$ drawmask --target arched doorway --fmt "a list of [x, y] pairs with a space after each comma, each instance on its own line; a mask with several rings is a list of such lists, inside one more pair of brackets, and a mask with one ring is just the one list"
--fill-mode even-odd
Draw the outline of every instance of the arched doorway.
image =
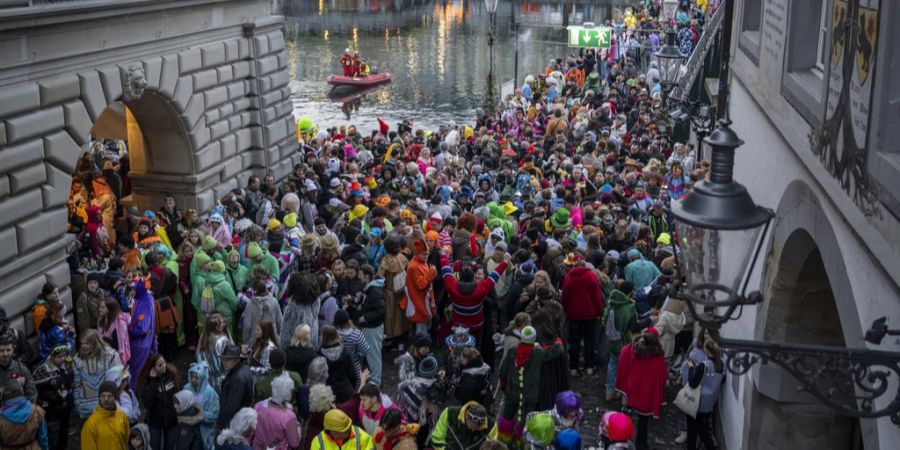
[[[767, 296], [769, 301], [762, 338], [766, 341], [799, 344], [825, 345], [843, 347], [847, 346], [834, 292], [819, 245], [803, 228], [793, 231], [786, 240], [771, 276]], [[751, 399], [749, 448], [762, 450], [788, 448], [799, 450], [806, 449], [863, 449], [859, 419], [837, 414], [810, 396], [797, 390], [798, 383], [788, 374], [773, 364], [757, 367], [754, 378], [756, 382]]]

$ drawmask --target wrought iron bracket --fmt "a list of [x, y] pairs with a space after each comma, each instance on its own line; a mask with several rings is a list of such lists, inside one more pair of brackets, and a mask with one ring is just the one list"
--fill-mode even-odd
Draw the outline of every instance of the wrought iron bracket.
[[[727, 357], [726, 370], [735, 375], [747, 374], [756, 364], [776, 364], [800, 383], [798, 390], [809, 394], [840, 414], [861, 418], [876, 418], [889, 416], [894, 424], [900, 425], [900, 374], [900, 353], [873, 350], [755, 341], [722, 338], [718, 341]], [[876, 405], [880, 400], [891, 400], [882, 406]]]

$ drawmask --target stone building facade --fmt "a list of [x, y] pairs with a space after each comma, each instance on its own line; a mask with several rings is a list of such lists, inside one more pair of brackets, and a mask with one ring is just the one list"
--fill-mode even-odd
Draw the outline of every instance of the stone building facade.
[[111, 102], [123, 101], [140, 127], [144, 142], [134, 144], [131, 174], [134, 203], [145, 208], [158, 209], [164, 193], [174, 193], [180, 207], [206, 212], [229, 190], [245, 185], [249, 176], [271, 173], [278, 179], [285, 177], [298, 158], [281, 15], [273, 17], [269, 0], [217, 0], [75, 2], [0, 10], [0, 157], [0, 302], [15, 325], [31, 332], [28, 309], [45, 281], [57, 283], [66, 302], [71, 303], [67, 263], [66, 208], [73, 170], [89, 139], [92, 126]]
[[[900, 328], [900, 169], [896, 136], [900, 133], [900, 80], [892, 70], [900, 60], [895, 42], [899, 37], [900, 3], [864, 0], [768, 1], [743, 0], [736, 3], [731, 67], [730, 108], [734, 131], [747, 142], [736, 151], [735, 178], [746, 186], [757, 203], [774, 209], [777, 215], [764, 247], [766, 258], [750, 276], [750, 286], [765, 295], [759, 307], [744, 307], [739, 319], [728, 322], [720, 331], [730, 338], [900, 352], [900, 340], [888, 337], [879, 346], [864, 341], [863, 336], [876, 318], [885, 317], [890, 328]], [[728, 376], [720, 400], [720, 417], [726, 449], [894, 449], [900, 441], [900, 428], [888, 417], [861, 420], [832, 410], [808, 394], [798, 391], [798, 382], [784, 370], [772, 363], [757, 366], [746, 376]], [[885, 395], [874, 402], [876, 407], [887, 407], [900, 388], [900, 373], [891, 376]], [[819, 383], [850, 383], [851, 372], [847, 370], [825, 374]]]

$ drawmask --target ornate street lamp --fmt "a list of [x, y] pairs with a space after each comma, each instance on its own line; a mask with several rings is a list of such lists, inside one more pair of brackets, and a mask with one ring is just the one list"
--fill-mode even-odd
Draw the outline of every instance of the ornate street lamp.
[[[712, 148], [709, 178], [699, 182], [680, 200], [672, 203], [672, 213], [676, 220], [673, 246], [679, 279], [668, 294], [688, 302], [690, 313], [700, 325], [717, 329], [744, 306], [762, 302], [763, 298], [759, 291], [747, 292], [750, 275], [759, 259], [774, 212], [755, 203], [745, 187], [733, 179], [734, 151], [744, 143], [730, 127], [731, 123], [728, 111], [728, 65], [734, 2], [726, 4], [717, 113], [722, 114], [716, 130], [702, 141]], [[889, 416], [894, 423], [900, 425], [900, 353], [857, 348], [811, 345], [722, 338], [718, 341], [728, 358], [726, 368], [734, 375], [748, 373], [757, 364], [776, 364], [798, 382], [800, 391], [805, 392], [840, 414], [860, 418], [875, 418]], [[876, 345], [887, 335], [900, 335], [900, 331], [887, 329], [886, 319], [877, 320], [866, 333], [865, 340]]]
[[662, 117], [662, 121], [667, 123], [669, 118], [669, 99], [672, 89], [676, 86], [683, 62], [686, 58], [676, 44], [677, 35], [674, 29], [670, 28], [667, 32], [666, 37], [666, 42], [658, 51], [656, 55], [659, 65], [662, 101], [661, 109]]
[[499, 0], [485, 0], [485, 8], [489, 15], [489, 22], [490, 24], [488, 45], [489, 43], [489, 70], [485, 103], [485, 110], [493, 114], [496, 108], [496, 100], [494, 76], [494, 60], [493, 47], [495, 39], [496, 27], [496, 14], [499, 3]]

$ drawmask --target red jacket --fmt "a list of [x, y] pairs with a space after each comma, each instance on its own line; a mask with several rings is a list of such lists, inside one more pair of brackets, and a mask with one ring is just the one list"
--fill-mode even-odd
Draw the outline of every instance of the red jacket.
[[462, 326], [472, 330], [480, 330], [484, 322], [484, 316], [483, 303], [485, 299], [504, 272], [508, 265], [506, 261], [501, 262], [485, 279], [478, 283], [470, 293], [464, 294], [459, 287], [459, 281], [453, 275], [453, 270], [446, 255], [441, 255], [441, 262], [442, 267], [441, 272], [444, 283], [444, 289], [449, 295], [452, 305], [452, 326]]
[[603, 301], [601, 288], [598, 279], [592, 270], [586, 267], [575, 267], [569, 271], [563, 282], [561, 297], [561, 303], [569, 320], [596, 320], [603, 313]]
[[616, 379], [616, 389], [625, 395], [628, 406], [638, 413], [644, 415], [652, 415], [655, 419], [659, 417], [661, 407], [665, 400], [665, 384], [669, 377], [664, 355], [660, 350], [649, 352], [639, 345], [635, 349], [635, 343], [630, 343], [624, 347], [620, 353]]

